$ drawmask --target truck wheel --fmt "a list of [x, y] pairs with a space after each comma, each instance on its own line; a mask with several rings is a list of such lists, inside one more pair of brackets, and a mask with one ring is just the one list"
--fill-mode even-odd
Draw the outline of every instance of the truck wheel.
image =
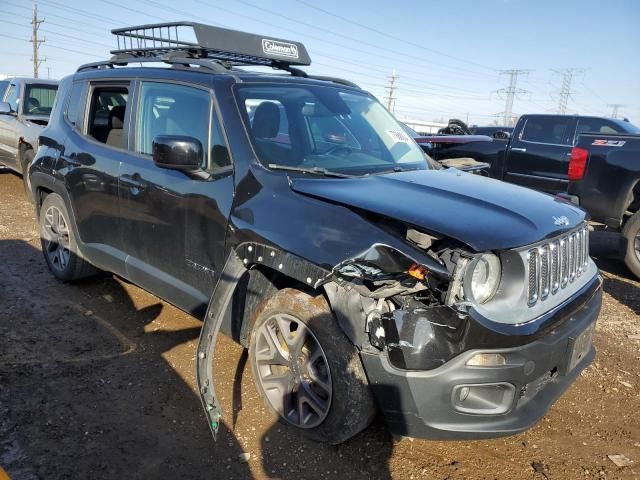
[[627, 221], [622, 230], [622, 234], [626, 241], [626, 244], [624, 254], [624, 259], [627, 266], [636, 277], [640, 278], [640, 211], [638, 211]]
[[33, 202], [33, 196], [32, 196], [30, 180], [29, 175], [29, 168], [35, 156], [35, 154], [32, 148], [27, 147], [23, 151], [21, 157], [21, 161], [22, 177], [26, 194], [29, 201]]
[[78, 280], [96, 274], [99, 270], [77, 255], [77, 246], [67, 210], [63, 200], [58, 194], [52, 193], [46, 196], [41, 207], [39, 221], [42, 250], [49, 269], [56, 278], [64, 282]]
[[323, 295], [313, 296], [295, 289], [284, 289], [277, 292], [257, 315], [252, 330], [249, 348], [249, 356], [255, 383], [269, 410], [283, 423], [295, 426], [313, 440], [335, 444], [344, 442], [368, 426], [375, 415], [375, 407], [357, 349], [347, 339], [339, 327]]

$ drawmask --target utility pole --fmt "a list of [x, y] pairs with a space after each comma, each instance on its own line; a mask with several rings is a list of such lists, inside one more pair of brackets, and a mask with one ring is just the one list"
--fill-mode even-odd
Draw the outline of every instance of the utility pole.
[[518, 94], [524, 94], [529, 92], [527, 91], [516, 87], [517, 83], [518, 77], [527, 74], [532, 70], [516, 69], [509, 70], [503, 70], [499, 72], [502, 75], [510, 75], [509, 85], [506, 87], [495, 91], [500, 95], [505, 95], [506, 101], [504, 111], [494, 115], [497, 117], [502, 116], [503, 118], [504, 126], [510, 126], [515, 124], [515, 116], [513, 113], [513, 108], [514, 100]]
[[562, 115], [566, 113], [568, 102], [571, 96], [571, 87], [572, 81], [575, 76], [580, 74], [584, 72], [584, 69], [574, 68], [568, 68], [560, 70], [551, 70], [558, 74], [562, 75], [562, 83], [559, 95], [558, 114]]
[[607, 106], [612, 108], [612, 110], [611, 117], [615, 119], [618, 118], [619, 109], [626, 106], [625, 104], [608, 104]]
[[45, 58], [39, 59], [38, 53], [40, 45], [46, 41], [44, 40], [38, 40], [38, 32], [40, 25], [45, 20], [38, 20], [37, 3], [34, 2], [33, 13], [33, 17], [31, 21], [32, 27], [32, 37], [30, 41], [33, 45], [33, 53], [32, 57], [33, 65], [33, 72], [34, 78], [38, 78], [39, 68], [41, 63], [47, 59]]
[[392, 74], [389, 78], [390, 83], [388, 87], [385, 87], [385, 90], [388, 92], [386, 98], [387, 109], [391, 112], [395, 111], [394, 110], [396, 97], [392, 96], [397, 88], [395, 84], [398, 78], [394, 70]]

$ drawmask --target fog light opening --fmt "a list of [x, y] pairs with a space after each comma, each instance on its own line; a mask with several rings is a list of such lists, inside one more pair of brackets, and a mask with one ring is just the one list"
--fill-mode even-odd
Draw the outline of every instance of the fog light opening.
[[503, 414], [510, 410], [515, 397], [515, 385], [508, 383], [497, 383], [493, 384], [459, 385], [453, 388], [452, 401], [454, 409], [462, 413], [484, 415], [491, 414], [489, 415]]

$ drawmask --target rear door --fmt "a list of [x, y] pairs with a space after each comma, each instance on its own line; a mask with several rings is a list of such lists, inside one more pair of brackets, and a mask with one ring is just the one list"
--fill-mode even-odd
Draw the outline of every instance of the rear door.
[[63, 153], [59, 157], [56, 168], [65, 181], [76, 221], [78, 234], [92, 261], [102, 268], [123, 275], [126, 246], [121, 243], [119, 233], [119, 218], [117, 190], [118, 174], [121, 162], [129, 156], [127, 137], [131, 90], [130, 82], [94, 81], [94, 82], [74, 82], [65, 107], [65, 121], [68, 133]]
[[510, 182], [550, 193], [565, 192], [567, 187], [567, 172], [575, 128], [575, 117], [556, 115], [534, 115], [526, 118], [519, 134], [512, 138], [505, 162], [505, 171], [504, 180]]
[[[138, 284], [197, 316], [202, 316], [214, 286], [216, 275], [222, 267], [226, 230], [234, 189], [230, 156], [210, 89], [170, 82], [143, 80], [137, 84], [135, 101], [134, 126], [130, 137], [133, 153], [120, 167], [118, 184], [119, 194], [121, 240], [129, 253], [126, 262], [127, 276]], [[157, 167], [152, 158], [153, 139], [158, 135], [177, 135], [193, 137], [200, 141], [206, 154], [202, 164], [202, 175], [187, 174], [179, 171]]]

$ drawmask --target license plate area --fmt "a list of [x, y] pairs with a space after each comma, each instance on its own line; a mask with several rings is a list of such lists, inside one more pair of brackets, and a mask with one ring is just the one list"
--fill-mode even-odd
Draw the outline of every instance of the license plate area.
[[569, 373], [587, 356], [591, 349], [595, 330], [595, 322], [590, 325], [575, 338], [569, 338], [568, 349], [567, 362], [565, 366], [565, 374]]

